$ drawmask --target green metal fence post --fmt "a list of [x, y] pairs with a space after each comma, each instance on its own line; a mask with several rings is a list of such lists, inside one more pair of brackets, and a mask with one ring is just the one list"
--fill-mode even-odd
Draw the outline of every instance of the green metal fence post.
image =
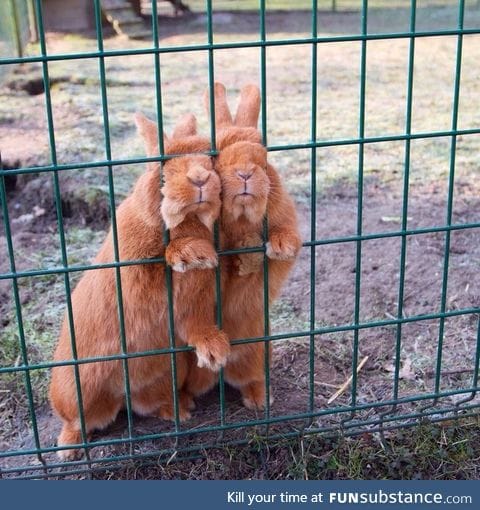
[[[409, 51], [406, 102], [406, 110], [405, 131], [407, 135], [411, 135], [412, 126], [413, 86], [415, 54], [415, 39], [412, 34], [409, 43]], [[404, 164], [402, 214], [401, 230], [406, 233], [408, 225], [408, 215], [411, 151], [411, 138], [406, 138], [405, 143]], [[401, 246], [399, 272], [399, 285], [397, 311], [397, 318], [402, 319], [404, 315], [403, 311], [406, 268], [407, 246], [407, 237], [404, 233], [401, 237]], [[396, 325], [396, 336], [394, 360], [393, 400], [398, 400], [400, 375], [402, 346], [402, 322]], [[416, 12], [417, 4], [416, 0], [411, 0], [410, 9], [410, 32], [413, 34], [416, 28]], [[384, 418], [396, 410], [395, 403], [392, 409], [381, 415]]]
[[[112, 160], [110, 136], [110, 130], [106, 81], [105, 60], [101, 55], [98, 60], [99, 64], [99, 72], [101, 95], [105, 145], [105, 156], [107, 161]], [[121, 277], [120, 266], [115, 267], [115, 283], [120, 336], [120, 344], [122, 355], [127, 354], [128, 350], [126, 335]], [[116, 215], [115, 195], [112, 165], [108, 165], [108, 179], [110, 211], [114, 257], [115, 263], [120, 261]], [[133, 438], [133, 423], [131, 399], [129, 371], [127, 359], [122, 359], [122, 364], [124, 377], [125, 399], [127, 413], [128, 431], [129, 438]], [[97, 45], [99, 53], [102, 54], [104, 50], [103, 43], [102, 18], [100, 0], [94, 0], [94, 6], [96, 30]]]
[[[52, 104], [50, 90], [50, 83], [48, 66], [48, 62], [45, 58], [42, 63], [42, 69], [44, 88], [46, 113], [48, 130], [50, 154], [53, 168], [53, 185], [58, 228], [59, 234], [62, 264], [65, 270], [64, 275], [64, 285], [66, 294], [67, 310], [67, 314], [71, 341], [72, 357], [73, 361], [77, 359], [77, 352], [71, 292], [68, 268], [68, 261], [65, 238], [61, 200], [61, 196], [58, 172], [56, 168], [58, 163], [57, 158], [55, 135]], [[84, 449], [87, 460], [89, 460], [88, 441], [86, 430], [79, 370], [78, 365], [74, 365], [74, 373], [81, 431], [82, 445]], [[47, 50], [43, 20], [41, 0], [36, 0], [36, 16], [40, 38], [40, 46], [42, 57], [47, 57]]]
[[[460, 93], [461, 70], [463, 42], [463, 36], [460, 32], [457, 38], [456, 61], [453, 98], [452, 107], [452, 132], [455, 133], [458, 125], [458, 113]], [[453, 199], [455, 177], [457, 135], [453, 134], [451, 138], [450, 163], [447, 202], [446, 225], [450, 226], [452, 223]], [[445, 231], [445, 241], [444, 262], [442, 282], [442, 288], [440, 312], [445, 314], [447, 303], [448, 279], [450, 252], [451, 230]], [[437, 357], [435, 375], [435, 393], [440, 391], [441, 374], [442, 354], [444, 335], [445, 318], [441, 317], [439, 323], [439, 331]], [[458, 7], [458, 30], [463, 30], [465, 11], [465, 0], [459, 0]]]
[[[359, 103], [359, 139], [362, 140], [365, 135], [365, 111], [366, 89], [367, 40], [363, 39], [361, 43], [360, 78]], [[356, 231], [358, 237], [362, 236], [363, 228], [363, 193], [364, 171], [364, 143], [360, 142], [358, 148], [358, 170], [357, 187], [358, 191], [357, 202], [357, 222]], [[362, 243], [359, 239], [356, 243], [355, 288], [354, 319], [354, 325], [360, 324], [360, 300], [362, 257]], [[353, 336], [351, 399], [351, 405], [355, 407], [357, 400], [357, 374], [359, 343], [359, 329], [355, 329]], [[368, 18], [368, 0], [362, 0], [361, 31], [363, 36], [367, 36]], [[349, 418], [353, 419], [354, 413]]]
[[[175, 432], [180, 431], [179, 400], [177, 377], [176, 350], [175, 329], [175, 323], [173, 309], [174, 304], [173, 287], [173, 279], [171, 267], [165, 264], [165, 279], [167, 299], [168, 312], [167, 316], [169, 337], [169, 346], [172, 351], [170, 355], [170, 361], [172, 382], [173, 400], [174, 420]], [[157, 2], [152, 0], [152, 11], [151, 15], [152, 29], [153, 45], [156, 50], [154, 54], [155, 80], [155, 91], [156, 109], [158, 132], [158, 143], [159, 153], [162, 158], [165, 157], [163, 115], [162, 90], [161, 67], [160, 62]], [[163, 235], [163, 241], [166, 247], [170, 240], [170, 233], [168, 229], [164, 228]], [[163, 183], [163, 159], [160, 163], [160, 182]], [[178, 436], [175, 441], [177, 445]]]
[[[212, 47], [214, 43], [213, 28], [213, 7], [212, 0], [206, 0], [206, 22], [207, 42], [210, 47], [208, 51], [208, 72], [209, 94], [210, 130], [211, 156], [218, 154], [216, 143], [215, 97], [214, 90], [215, 79], [214, 62], [214, 51]], [[222, 298], [221, 279], [222, 257], [218, 258], [218, 265], [215, 272], [216, 315], [217, 326], [221, 329], [223, 324], [222, 313]], [[225, 402], [225, 390], [224, 371], [222, 367], [219, 373], [219, 404], [220, 424], [224, 426], [226, 413]], [[217, 251], [220, 251], [220, 235], [218, 222], [215, 222], [214, 229], [214, 244]], [[223, 438], [223, 431], [220, 431], [219, 440]]]
[[[30, 373], [28, 369], [29, 365], [27, 344], [25, 334], [23, 323], [22, 309], [17, 278], [12, 278], [12, 284], [18, 330], [19, 344], [23, 366], [27, 368], [23, 373], [28, 406], [32, 427], [37, 458], [42, 465], [46, 465], [41, 452], [41, 446], [36, 415], [32, 383]], [[15, 257], [12, 238], [7, 200], [5, 181], [5, 177], [1, 175], [0, 184], [0, 202], [2, 206], [2, 210], [10, 268], [13, 273], [15, 272]], [[1, 155], [0, 153], [0, 169], [2, 168]]]
[[[270, 333], [269, 290], [269, 275], [268, 260], [265, 249], [263, 257], [263, 275], [264, 321], [264, 335], [266, 339], [264, 343], [264, 359], [265, 381], [265, 419], [268, 420], [270, 416], [270, 342], [268, 338]], [[261, 90], [261, 106], [262, 128], [262, 141], [263, 145], [267, 146], [267, 85], [266, 52], [266, 45], [262, 44], [260, 48], [260, 68]], [[260, 42], [266, 43], [266, 7], [265, 0], [259, 0], [260, 18]], [[269, 236], [268, 218], [266, 215], [263, 224], [263, 237], [264, 249]], [[267, 422], [264, 433], [269, 434], [269, 426]]]
[[[311, 149], [310, 160], [310, 241], [314, 243], [317, 237], [316, 230], [316, 221], [317, 189], [316, 185], [317, 175], [317, 147], [313, 145]], [[311, 142], [315, 144], [317, 140], [317, 81], [318, 47], [317, 43], [312, 42], [311, 69], [312, 76], [311, 95], [311, 121], [310, 136]], [[314, 331], [316, 323], [316, 246], [313, 243], [310, 248], [310, 329]], [[309, 411], [313, 412], [315, 404], [315, 389], [314, 385], [315, 381], [315, 336], [310, 334], [309, 343]], [[317, 22], [318, 0], [312, 0], [312, 40], [317, 39]]]

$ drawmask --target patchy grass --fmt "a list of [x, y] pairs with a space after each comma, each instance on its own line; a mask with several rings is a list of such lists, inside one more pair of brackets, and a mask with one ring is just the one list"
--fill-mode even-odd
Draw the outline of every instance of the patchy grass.
[[271, 324], [272, 334], [279, 333], [283, 333], [295, 331], [302, 331], [309, 328], [309, 321], [305, 310], [299, 310], [294, 301], [285, 296], [277, 300], [272, 306], [270, 311], [272, 319]]
[[[64, 277], [60, 275], [44, 275], [30, 278], [18, 279], [23, 331], [25, 341], [27, 361], [31, 365], [47, 362], [51, 360], [61, 323], [64, 315], [66, 298]], [[23, 372], [0, 374], [0, 427], [2, 431], [0, 443], [6, 446], [19, 431], [19, 418], [28, 419], [28, 402], [26, 398], [26, 384]], [[0, 367], [23, 365], [23, 356], [17, 319], [14, 312], [13, 301], [9, 306], [3, 306], [2, 328], [0, 330]], [[66, 237], [69, 264], [88, 264], [104, 237], [104, 233], [85, 228], [67, 228]], [[32, 245], [18, 250], [15, 256], [30, 268], [59, 266], [61, 263], [60, 252], [53, 249], [58, 242], [52, 234], [44, 233], [44, 245], [39, 245], [37, 250], [32, 250]], [[40, 408], [46, 401], [48, 388], [49, 371], [41, 369], [30, 371], [34, 404]], [[81, 273], [71, 273], [69, 278], [72, 289], [80, 277]], [[6, 296], [14, 290], [10, 288], [6, 289]]]
[[267, 441], [258, 435], [250, 435], [248, 445], [240, 447], [229, 446], [204, 452], [197, 460], [175, 460], [170, 463], [155, 463], [146, 467], [136, 462], [121, 470], [95, 474], [93, 478], [124, 479], [265, 479], [273, 480], [382, 479], [410, 480], [415, 479], [455, 480], [462, 479], [478, 479], [480, 451], [478, 419], [470, 419], [438, 425], [425, 424], [409, 430], [400, 430], [382, 437], [377, 434], [366, 434], [356, 437], [341, 437], [307, 436], [296, 439], [287, 439], [279, 441]]

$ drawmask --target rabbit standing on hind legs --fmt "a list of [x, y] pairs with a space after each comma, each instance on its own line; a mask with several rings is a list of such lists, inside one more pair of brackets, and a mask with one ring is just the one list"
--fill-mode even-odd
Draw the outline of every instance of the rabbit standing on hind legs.
[[[212, 226], [220, 210], [220, 184], [209, 157], [196, 153], [209, 150], [209, 140], [194, 135], [195, 127], [194, 118], [188, 117], [175, 130], [171, 139], [164, 140], [167, 154], [190, 154], [170, 159], [164, 165], [165, 186], [162, 201], [159, 163], [149, 163], [147, 171], [138, 179], [132, 192], [116, 211], [120, 261], [163, 257], [172, 266], [182, 270], [193, 268], [185, 273], [175, 271], [173, 279], [173, 299], [176, 339], [197, 348], [198, 364], [217, 370], [225, 364], [230, 348], [227, 336], [214, 325], [214, 272], [212, 268], [218, 261], [212, 242]], [[121, 276], [127, 350], [131, 353], [169, 347], [167, 297], [164, 265], [159, 263], [127, 265], [120, 269]], [[114, 268], [87, 270], [72, 294], [73, 318], [78, 359], [117, 355], [121, 354], [120, 334]], [[120, 360], [83, 363], [78, 366], [86, 433], [103, 428], [113, 421], [125, 402], [125, 390], [122, 364]], [[174, 419], [172, 378], [170, 354], [132, 358], [128, 360], [132, 410], [140, 415], [154, 415], [167, 419]], [[50, 389], [50, 402], [64, 424], [58, 439], [58, 446], [81, 444], [80, 420], [73, 365], [53, 367]], [[179, 416], [181, 420], [189, 419], [193, 398], [182, 389], [194, 352], [177, 353], [177, 384], [179, 391]], [[148, 156], [158, 155], [158, 134], [156, 124], [141, 116], [136, 117], [138, 129], [145, 142]], [[65, 317], [54, 358], [57, 363], [73, 358], [68, 321]], [[111, 228], [95, 259], [94, 264], [110, 263], [114, 259], [112, 232]], [[57, 452], [63, 460], [77, 458], [79, 451], [73, 447]], [[172, 241], [166, 250], [163, 242], [164, 223], [171, 228]]]
[[[227, 250], [248, 247], [262, 247], [263, 220], [267, 216], [269, 229], [266, 251], [268, 259], [268, 285], [270, 302], [277, 298], [301, 247], [301, 242], [294, 203], [283, 186], [276, 170], [267, 161], [267, 151], [261, 144], [261, 137], [256, 127], [260, 108], [260, 93], [258, 87], [249, 84], [242, 89], [239, 106], [234, 121], [227, 104], [225, 86], [216, 82], [214, 91], [215, 99], [216, 142], [219, 154], [215, 161], [215, 168], [220, 177], [222, 186], [222, 208], [220, 216], [220, 241], [222, 249]], [[229, 257], [221, 263], [223, 328], [230, 339], [262, 337], [264, 333], [264, 289], [263, 253], [246, 253]], [[245, 407], [253, 409], [262, 409], [265, 404], [266, 391], [265, 372], [265, 342], [234, 345], [225, 368], [225, 380], [240, 390]], [[191, 381], [199, 378], [200, 368], [190, 369], [186, 384], [187, 391], [192, 385]], [[208, 111], [208, 90], [205, 96], [205, 105]]]
[[[220, 217], [222, 249], [232, 249], [255, 245], [261, 247], [265, 215], [268, 221], [268, 239], [266, 243], [266, 254], [268, 258], [268, 285], [270, 302], [276, 299], [293, 265], [301, 244], [294, 203], [284, 188], [277, 172], [267, 161], [267, 150], [258, 142], [260, 135], [256, 129], [260, 107], [260, 92], [255, 85], [247, 85], [242, 90], [234, 122], [232, 122], [226, 98], [225, 87], [217, 82], [215, 86], [215, 116], [218, 120], [217, 145], [220, 152], [215, 162], [215, 168], [220, 177], [222, 185], [222, 209]], [[263, 296], [264, 276], [262, 263], [252, 265], [252, 254], [241, 254], [234, 258], [233, 268], [227, 273], [224, 286], [223, 323], [224, 330], [231, 339], [238, 338], [262, 337], [264, 333], [264, 307]], [[265, 344], [261, 342], [234, 346], [225, 369], [225, 380], [240, 389], [246, 407], [260, 409], [265, 406]]]
[[[205, 155], [192, 155], [179, 158], [174, 158], [165, 164], [163, 169], [165, 180], [162, 190], [163, 197], [161, 212], [166, 227], [170, 229], [170, 240], [165, 252], [166, 263], [172, 266], [175, 271], [173, 279], [174, 297], [179, 301], [176, 306], [178, 312], [175, 327], [179, 336], [183, 341], [196, 348], [198, 366], [217, 371], [226, 363], [226, 358], [230, 351], [228, 338], [215, 326], [215, 273], [213, 269], [218, 263], [217, 255], [213, 244], [213, 225], [220, 212], [220, 181], [213, 167], [210, 157]], [[176, 127], [172, 140], [167, 141], [167, 151], [172, 154], [184, 154], [190, 152], [208, 151], [211, 147], [209, 141], [196, 135], [196, 121], [194, 115], [187, 115]], [[158, 133], [156, 124], [143, 117], [137, 117], [137, 125], [146, 142], [147, 155], [152, 156], [157, 154]]]

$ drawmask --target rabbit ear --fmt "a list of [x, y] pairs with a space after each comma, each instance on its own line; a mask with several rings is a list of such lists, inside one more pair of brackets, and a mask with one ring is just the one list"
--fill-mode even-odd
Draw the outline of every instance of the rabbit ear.
[[191, 113], [183, 116], [177, 123], [174, 129], [172, 136], [173, 139], [178, 138], [183, 138], [196, 135], [197, 133], [197, 121], [195, 116]]
[[[151, 157], [159, 154], [158, 128], [156, 123], [140, 113], [135, 113], [135, 123], [137, 127], [138, 132], [143, 139], [146, 147], [147, 156]], [[164, 142], [165, 146], [168, 142], [168, 136], [163, 132]]]
[[234, 122], [236, 126], [243, 127], [251, 127], [256, 128], [258, 123], [258, 119], [260, 111], [260, 90], [255, 84], [247, 84], [241, 89], [239, 106], [238, 105]]
[[[215, 124], [217, 128], [220, 128], [233, 125], [232, 117], [227, 102], [225, 86], [219, 82], [215, 82], [214, 87], [215, 116]], [[208, 115], [210, 112], [210, 94], [208, 88], [204, 94], [204, 105]]]

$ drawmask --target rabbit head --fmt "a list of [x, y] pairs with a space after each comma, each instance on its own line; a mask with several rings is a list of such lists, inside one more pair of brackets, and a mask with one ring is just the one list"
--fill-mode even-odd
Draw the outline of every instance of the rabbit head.
[[211, 158], [205, 155], [188, 155], [169, 160], [164, 166], [164, 184], [162, 188], [163, 197], [161, 211], [167, 228], [173, 228], [180, 224], [188, 214], [196, 215], [202, 223], [212, 230], [214, 222], [218, 217], [221, 205], [220, 198], [220, 180], [213, 168]]
[[[189, 215], [194, 215], [211, 230], [215, 221], [219, 214], [221, 205], [220, 196], [221, 187], [219, 178], [214, 170], [211, 157], [197, 152], [207, 152], [210, 148], [210, 143], [208, 139], [196, 135], [196, 121], [194, 115], [187, 115], [181, 119], [175, 128], [171, 137], [164, 136], [164, 142], [165, 154], [177, 156], [164, 162], [162, 170], [164, 181], [161, 191], [163, 198], [161, 205], [161, 211], [166, 227], [171, 229], [177, 226]], [[141, 114], [137, 114], [135, 118], [138, 130], [144, 140], [148, 157], [153, 157], [159, 155], [158, 144], [158, 129], [156, 123], [150, 120]], [[150, 164], [150, 170], [159, 170], [159, 163]]]
[[[224, 85], [218, 82], [214, 84], [215, 118], [217, 129], [217, 147], [221, 151], [216, 161], [215, 167], [221, 179], [223, 195], [223, 215], [232, 215], [234, 222], [243, 216], [249, 221], [255, 223], [261, 221], [266, 212], [268, 195], [270, 191], [270, 183], [266, 172], [267, 166], [267, 151], [261, 144], [261, 136], [256, 127], [260, 109], [260, 91], [255, 85], [247, 85], [241, 89], [240, 100], [234, 121], [229, 109]], [[205, 108], [209, 109], [209, 95], [208, 90], [204, 96]]]
[[270, 182], [266, 173], [267, 161], [267, 152], [261, 144], [241, 141], [228, 146], [220, 152], [215, 166], [221, 180], [223, 193], [223, 213], [232, 215], [234, 220], [238, 220], [242, 215], [253, 224], [261, 221], [266, 212], [268, 195], [270, 190]]

